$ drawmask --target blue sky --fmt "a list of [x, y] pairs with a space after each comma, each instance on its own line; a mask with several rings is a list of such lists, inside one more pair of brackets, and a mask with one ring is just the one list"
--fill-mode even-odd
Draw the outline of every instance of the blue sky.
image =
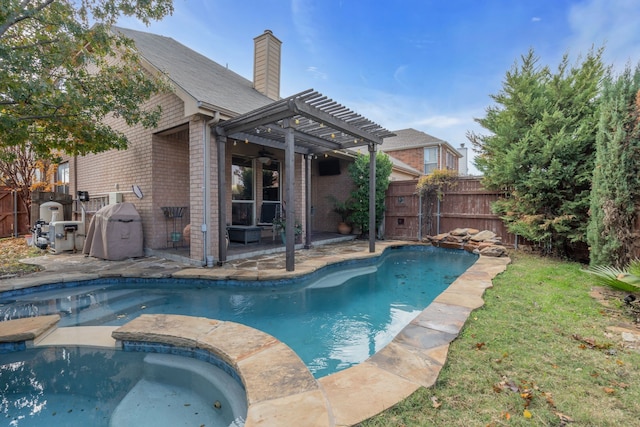
[[629, 63], [635, 66], [640, 60], [640, 0], [388, 0], [384, 2], [357, 0], [174, 0], [175, 14], [147, 27], [131, 19], [124, 19], [119, 22], [121, 26], [168, 36], [252, 80], [253, 38], [269, 28], [282, 42], [281, 96], [285, 97], [310, 88], [314, 89], [390, 130], [414, 128], [445, 140], [455, 147], [467, 142], [466, 131], [484, 132], [473, 120], [484, 115], [486, 108], [493, 104], [490, 95], [499, 93], [506, 72], [532, 47], [543, 64], [555, 68], [566, 53], [573, 64], [593, 46], [605, 48], [604, 61], [620, 71]]

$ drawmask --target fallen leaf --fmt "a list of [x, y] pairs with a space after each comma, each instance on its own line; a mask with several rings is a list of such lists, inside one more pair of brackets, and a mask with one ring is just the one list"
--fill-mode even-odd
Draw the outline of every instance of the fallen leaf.
[[575, 421], [570, 417], [566, 415], [559, 412], [554, 412], [555, 415], [558, 416], [563, 424], [561, 425], [565, 425], [566, 423], [570, 423]]
[[481, 350], [485, 345], [485, 343], [483, 342], [479, 343], [476, 343], [475, 345], [476, 349]]
[[523, 412], [523, 416], [528, 419], [532, 418], [532, 415], [530, 411], [526, 409]]
[[615, 393], [615, 389], [609, 387], [605, 387], [603, 388], [604, 390], [607, 394], [611, 394]]
[[552, 393], [548, 392], [544, 392], [543, 394], [545, 397], [548, 404], [553, 408], [555, 408], [555, 402], [554, 402], [552, 397]]
[[436, 396], [432, 396], [431, 399], [433, 408], [437, 409], [438, 408], [443, 404], [437, 400], [439, 399]]

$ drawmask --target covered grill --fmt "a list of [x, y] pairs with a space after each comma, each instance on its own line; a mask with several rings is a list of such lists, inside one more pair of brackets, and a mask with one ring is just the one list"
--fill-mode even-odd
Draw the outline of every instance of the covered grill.
[[84, 254], [107, 260], [123, 260], [129, 258], [140, 257], [144, 255], [143, 244], [143, 237], [141, 217], [132, 203], [120, 203], [106, 206], [97, 211], [90, 223], [83, 250]]

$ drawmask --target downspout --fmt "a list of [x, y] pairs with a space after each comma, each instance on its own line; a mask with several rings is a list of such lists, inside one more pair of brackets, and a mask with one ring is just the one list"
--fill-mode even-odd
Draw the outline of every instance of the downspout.
[[203, 221], [201, 226], [201, 230], [203, 234], [203, 266], [207, 265], [208, 250], [210, 239], [210, 235], [208, 231], [209, 224], [208, 224], [211, 212], [210, 201], [210, 192], [211, 184], [210, 180], [211, 174], [211, 164], [210, 160], [211, 150], [211, 128], [217, 124], [220, 120], [220, 114], [217, 110], [211, 120], [203, 122], [203, 208]]

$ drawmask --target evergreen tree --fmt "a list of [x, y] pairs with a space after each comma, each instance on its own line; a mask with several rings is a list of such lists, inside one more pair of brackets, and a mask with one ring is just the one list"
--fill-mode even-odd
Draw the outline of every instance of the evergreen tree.
[[565, 54], [555, 74], [547, 67], [540, 67], [536, 56], [532, 49], [507, 73], [501, 93], [491, 96], [497, 105], [488, 108], [486, 117], [476, 121], [492, 133], [488, 135], [469, 134], [469, 138], [480, 155], [475, 164], [484, 174], [484, 184], [487, 188], [507, 190], [511, 196], [495, 203], [493, 209], [506, 221], [509, 231], [539, 244], [546, 253], [560, 255], [574, 255], [575, 246], [586, 243], [586, 228], [595, 145], [595, 129], [597, 121], [599, 84], [604, 72], [601, 56], [602, 50], [589, 53], [580, 64], [571, 67]]
[[637, 217], [636, 209], [640, 200], [640, 63], [633, 72], [629, 67], [616, 78], [609, 75], [604, 81], [601, 99], [602, 101], [596, 139], [596, 156], [591, 195], [591, 215], [588, 228], [588, 240], [591, 249], [590, 258], [591, 265], [612, 265], [618, 268], [626, 267], [633, 258], [633, 241], [638, 238], [632, 234]]

